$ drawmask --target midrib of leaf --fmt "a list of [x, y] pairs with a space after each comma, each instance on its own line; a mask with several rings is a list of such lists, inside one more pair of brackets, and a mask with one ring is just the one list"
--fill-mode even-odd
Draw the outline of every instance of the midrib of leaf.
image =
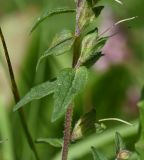
[[[74, 98], [82, 88], [85, 84], [87, 79], [87, 71], [85, 67], [82, 67], [78, 69], [71, 69], [63, 71], [63, 73], [61, 73], [59, 78], [57, 80], [57, 85], [61, 85], [61, 87], [56, 90], [54, 96], [55, 101], [53, 114], [52, 117], [52, 122], [53, 122], [62, 116], [70, 103], [72, 103], [72, 101]], [[67, 88], [62, 88], [62, 86], [65, 87]], [[67, 82], [69, 84], [66, 84]], [[60, 96], [58, 95], [61, 94]], [[65, 84], [63, 84], [64, 82]], [[59, 84], [60, 83], [62, 84]]]
[[[69, 91], [67, 91], [65, 94], [60, 107], [60, 108], [64, 109], [62, 107], [65, 101], [65, 98], [67, 94]], [[70, 90], [69, 89], [72, 85], [74, 78], [73, 76], [70, 84], [69, 82], [69, 85], [68, 90]], [[71, 72], [75, 72], [73, 71], [71, 70]], [[52, 120], [53, 121], [54, 121], [53, 117]], [[64, 83], [60, 84], [63, 85], [63, 84]], [[59, 85], [59, 84], [58, 83], [58, 85]]]
[[20, 100], [15, 106], [13, 110], [15, 111], [17, 110], [28, 103], [36, 99], [40, 99], [54, 92], [56, 81], [52, 82], [51, 82], [47, 81], [49, 82], [45, 82], [39, 85], [34, 87]]
[[72, 37], [70, 37], [60, 42], [54, 46], [48, 49], [48, 51], [53, 49], [59, 45], [63, 43], [72, 39]]
[[[71, 86], [69, 90], [68, 88], [68, 93], [65, 94], [68, 95], [69, 95], [73, 84], [75, 79], [75, 73], [73, 78], [72, 76], [72, 82], [71, 80], [70, 86]], [[61, 104], [66, 104], [64, 103], [66, 100], [66, 99], [65, 97], [63, 100], [63, 103]], [[68, 96], [64, 96], [66, 97]], [[69, 105], [69, 104], [68, 103], [68, 105]], [[62, 105], [61, 105], [61, 106], [62, 106]]]
[[67, 42], [65, 41], [69, 41], [73, 38], [71, 37], [68, 38], [60, 42], [54, 46], [45, 51], [44, 54], [42, 54], [38, 61], [36, 68], [37, 71], [39, 66], [39, 65], [43, 58], [44, 58], [51, 55], [51, 51], [54, 49], [56, 49], [54, 48], [62, 44], [63, 43]]

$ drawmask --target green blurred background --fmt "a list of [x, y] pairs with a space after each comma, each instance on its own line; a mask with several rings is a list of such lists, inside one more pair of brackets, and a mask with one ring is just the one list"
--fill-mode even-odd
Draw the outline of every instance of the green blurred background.
[[[111, 0], [102, 0], [101, 3], [105, 5], [105, 9], [102, 14], [97, 20], [94, 25], [99, 26], [101, 32], [118, 20], [134, 16], [138, 16], [138, 18], [130, 22], [125, 23], [114, 30], [117, 34], [111, 38], [104, 49], [105, 57], [99, 60], [99, 61], [91, 70], [89, 84], [85, 91], [76, 98], [76, 105], [74, 109], [73, 125], [79, 118], [83, 114], [88, 111], [92, 107], [96, 107], [96, 118], [99, 119], [111, 117], [117, 117], [129, 121], [136, 120], [138, 116], [138, 112], [136, 104], [139, 98], [144, 79], [144, 44], [144, 14], [143, 10], [144, 2], [143, 0], [132, 1], [133, 0], [125, 0], [122, 6]], [[35, 69], [37, 61], [40, 56], [48, 47], [54, 35], [63, 29], [70, 29], [74, 32], [75, 20], [75, 15], [72, 13], [60, 15], [50, 18], [40, 25], [32, 35], [29, 35], [31, 27], [39, 15], [47, 10], [49, 10], [60, 7], [67, 7], [74, 8], [75, 6], [74, 0], [19, 0], [0, 0], [0, 24], [4, 32], [19, 89], [21, 96], [25, 95], [32, 86], [51, 79], [55, 77], [62, 68], [71, 66], [71, 53], [56, 57], [50, 57], [45, 60], [40, 67], [37, 73], [36, 73]], [[33, 160], [34, 156], [28, 146], [20, 122], [17, 112], [13, 113], [12, 110], [14, 103], [11, 91], [10, 83], [5, 60], [3, 54], [0, 54], [0, 140], [9, 139], [0, 145], [0, 160]], [[53, 101], [51, 95], [41, 100], [32, 102], [31, 104], [25, 106], [28, 124], [34, 139], [41, 137], [63, 137], [63, 118], [54, 123], [50, 122]], [[96, 142], [97, 135], [93, 135], [86, 138], [76, 144], [72, 144], [69, 160], [91, 160], [92, 158], [90, 151], [91, 146], [90, 142]], [[60, 149], [56, 149], [48, 144], [36, 144], [37, 149], [42, 160], [46, 160], [50, 159], [54, 160], [59, 158]], [[114, 145], [113, 141], [108, 141], [97, 146], [102, 149], [112, 160], [115, 153]], [[107, 123], [107, 135], [111, 133], [114, 138], [114, 127], [118, 127], [119, 123], [115, 122]], [[132, 151], [137, 135], [135, 134], [130, 140], [126, 139], [127, 143]], [[0, 42], [0, 53], [3, 53], [2, 46]], [[102, 137], [99, 138], [103, 141]]]

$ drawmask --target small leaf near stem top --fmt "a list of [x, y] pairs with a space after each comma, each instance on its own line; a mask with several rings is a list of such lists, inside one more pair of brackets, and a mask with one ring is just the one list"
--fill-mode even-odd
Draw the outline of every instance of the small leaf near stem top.
[[53, 40], [49, 48], [41, 55], [39, 59], [36, 67], [36, 71], [37, 71], [39, 66], [42, 61], [43, 60], [48, 57], [48, 56], [53, 55], [57, 56], [65, 53], [70, 52], [70, 51], [72, 48], [74, 41], [74, 37], [71, 31], [67, 30], [64, 30], [58, 34], [57, 33]]
[[75, 12], [75, 9], [65, 8], [59, 8], [49, 11], [46, 12], [39, 17], [38, 16], [37, 20], [33, 26], [31, 30], [31, 33], [37, 28], [39, 24], [43, 22], [43, 21], [49, 17], [51, 17], [51, 16], [65, 13], [71, 13]]

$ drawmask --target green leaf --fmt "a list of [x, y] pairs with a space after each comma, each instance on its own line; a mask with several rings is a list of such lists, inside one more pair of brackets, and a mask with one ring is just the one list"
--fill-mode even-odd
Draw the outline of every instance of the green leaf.
[[58, 147], [62, 147], [63, 141], [63, 139], [59, 138], [38, 138], [36, 141], [36, 143], [44, 143], [52, 145], [50, 146]]
[[45, 82], [32, 88], [19, 102], [15, 105], [13, 110], [15, 111], [17, 110], [26, 104], [36, 99], [40, 99], [48, 95], [53, 93], [55, 89], [56, 85], [56, 81], [52, 82], [51, 82], [47, 81], [49, 82]]
[[96, 132], [95, 124], [96, 118], [96, 112], [93, 108], [91, 111], [85, 114], [79, 119], [75, 125], [72, 133], [71, 140], [73, 141], [83, 138], [83, 137], [91, 134]]
[[102, 56], [103, 56], [105, 55], [100, 52], [95, 52], [95, 53], [90, 55], [85, 61], [85, 62], [82, 63], [82, 65], [88, 67], [88, 68], [95, 64]]
[[115, 141], [116, 147], [116, 151], [117, 155], [120, 151], [127, 149], [126, 148], [125, 144], [121, 136], [117, 131], [115, 134]]
[[77, 34], [80, 34], [82, 30], [83, 30], [99, 16], [101, 12], [104, 7], [102, 6], [97, 6], [97, 4], [99, 0], [76, 0], [77, 6], [77, 12], [76, 10], [77, 16], [77, 26], [76, 31], [77, 29]]
[[76, 0], [77, 6], [77, 12], [76, 10], [77, 16], [77, 34], [80, 34], [82, 30], [86, 28], [92, 21], [93, 23], [93, 21], [95, 17], [95, 15], [92, 9], [88, 4], [86, 0]]
[[95, 17], [98, 17], [101, 13], [104, 8], [104, 6], [95, 6], [97, 7], [93, 7], [92, 9], [95, 15]]
[[85, 65], [89, 67], [95, 63], [99, 58], [103, 56], [103, 54], [101, 54], [101, 51], [105, 44], [107, 40], [107, 37], [98, 38], [98, 34], [96, 29], [96, 32], [91, 33], [85, 36], [82, 42], [81, 54], [79, 59], [80, 63], [81, 64]]
[[91, 147], [93, 156], [93, 160], [108, 160], [104, 154], [99, 151], [94, 147]]
[[58, 34], [57, 33], [53, 40], [48, 50], [45, 51], [44, 54], [41, 55], [38, 61], [36, 69], [37, 70], [39, 65], [43, 59], [51, 55], [53, 55], [57, 56], [65, 53], [70, 51], [72, 47], [74, 41], [74, 37], [71, 31], [67, 30], [64, 30]]
[[88, 33], [85, 34], [87, 35], [94, 33], [97, 33], [98, 35], [98, 28], [96, 26], [95, 28], [90, 30], [89, 32], [88, 30]]
[[73, 69], [65, 69], [61, 71], [57, 78], [57, 86], [55, 90], [54, 97], [54, 108], [52, 116], [52, 122], [53, 122], [62, 116], [65, 112], [67, 108], [73, 100], [76, 95], [85, 87], [87, 80], [88, 72], [87, 74], [87, 69], [84, 67], [80, 67], [80, 68], [75, 70]]
[[39, 24], [43, 22], [43, 21], [49, 17], [53, 16], [54, 15], [66, 13], [71, 13], [75, 12], [75, 9], [63, 8], [57, 8], [57, 9], [49, 11], [46, 12], [39, 17], [38, 17], [36, 22], [33, 26], [31, 30], [31, 33], [36, 29]]
[[143, 88], [142, 96], [141, 100], [138, 104], [140, 115], [140, 122], [139, 133], [140, 133], [138, 142], [135, 144], [135, 147], [138, 154], [140, 158], [140, 159], [144, 159], [144, 90]]
[[87, 0], [88, 4], [92, 7], [96, 5], [100, 0]]

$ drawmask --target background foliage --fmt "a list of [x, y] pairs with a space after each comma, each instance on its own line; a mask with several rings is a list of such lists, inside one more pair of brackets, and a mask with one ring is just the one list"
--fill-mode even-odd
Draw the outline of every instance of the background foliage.
[[[73, 127], [82, 114], [90, 110], [91, 107], [95, 107], [97, 120], [112, 117], [117, 117], [127, 121], [131, 121], [135, 124], [138, 118], [138, 114], [137, 103], [140, 97], [141, 90], [143, 85], [144, 78], [143, 74], [144, 66], [143, 42], [144, 38], [143, 33], [143, 18], [144, 14], [143, 9], [144, 1], [142, 0], [137, 1], [125, 0], [123, 7], [111, 0], [107, 1], [101, 1], [106, 6], [105, 13], [94, 23], [104, 30], [103, 28], [108, 28], [109, 24], [105, 24], [106, 21], [112, 21], [134, 16], [139, 16], [136, 20], [124, 24], [118, 28], [118, 35], [122, 36], [122, 39], [117, 39], [117, 43], [118, 47], [123, 40], [125, 42], [124, 47], [117, 48], [117, 54], [127, 53], [120, 62], [115, 62], [116, 56], [112, 58], [107, 56], [106, 61], [99, 63], [92, 68], [90, 74], [90, 79], [87, 87], [83, 93], [80, 93], [76, 99], [76, 106], [74, 109], [74, 114]], [[51, 56], [42, 62], [37, 72], [35, 70], [38, 59], [41, 55], [48, 47], [52, 40], [53, 36], [64, 28], [74, 30], [75, 16], [71, 13], [56, 16], [46, 21], [36, 29], [32, 35], [28, 35], [32, 25], [38, 15], [49, 9], [60, 7], [65, 7], [76, 8], [73, 0], [69, 1], [65, 0], [60, 1], [56, 0], [51, 1], [45, 0], [41, 1], [35, 0], [27, 1], [29, 0], [8, 0], [4, 1], [0, 0], [0, 22], [6, 34], [8, 43], [8, 47], [11, 54], [12, 60], [21, 96], [24, 96], [33, 86], [54, 78], [62, 68], [71, 66], [71, 54], [65, 54], [58, 57]], [[32, 160], [34, 157], [27, 143], [18, 117], [17, 112], [12, 112], [14, 103], [10, 94], [11, 92], [8, 78], [3, 78], [3, 70], [0, 76], [0, 140], [6, 140], [0, 146], [0, 159], [17, 160]], [[77, 143], [71, 145], [69, 159], [87, 160], [92, 159], [91, 146], [93, 146], [101, 150], [111, 159], [113, 159], [115, 155], [115, 148], [114, 143], [115, 131], [119, 132], [126, 138], [124, 139], [130, 151], [134, 151], [134, 145], [138, 139], [137, 129], [137, 125], [131, 128], [125, 125], [121, 125], [117, 122], [105, 122], [107, 129], [103, 134], [94, 134], [85, 138]], [[40, 100], [37, 100], [25, 106], [28, 124], [32, 134], [35, 140], [41, 137], [45, 138], [52, 137], [62, 138], [63, 134], [63, 123], [64, 117], [51, 124], [51, 120], [53, 100], [51, 95], [50, 95]], [[48, 144], [35, 143], [42, 160], [51, 159], [59, 159], [60, 148], [55, 148]], [[7, 68], [3, 57], [0, 57], [1, 64], [0, 69]], [[106, 55], [113, 50], [113, 46], [111, 44], [105, 51]], [[16, 34], [18, 36], [11, 39], [8, 35], [12, 35]], [[106, 16], [108, 12], [112, 13], [110, 17]], [[103, 63], [108, 64], [103, 70]], [[2, 52], [2, 48], [0, 48], [0, 52]], [[6, 87], [2, 87], [5, 83]]]

